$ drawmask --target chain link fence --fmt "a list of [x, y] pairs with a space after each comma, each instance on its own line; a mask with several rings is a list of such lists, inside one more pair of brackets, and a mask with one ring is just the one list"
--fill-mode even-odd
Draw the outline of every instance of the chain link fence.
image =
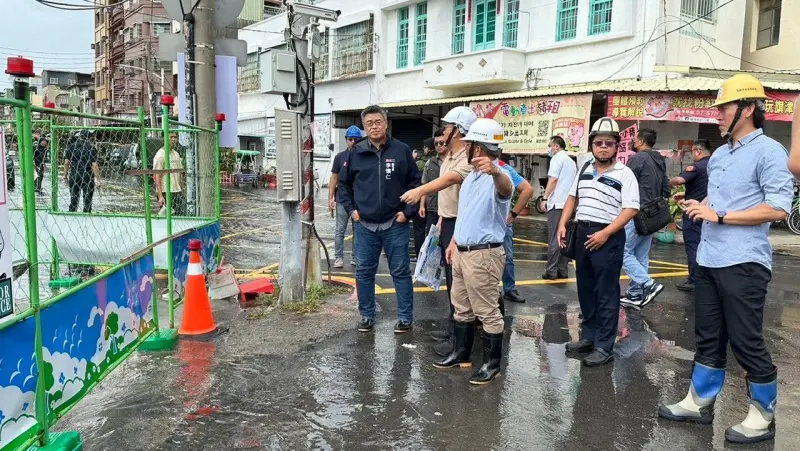
[[[31, 121], [30, 130], [33, 159], [33, 173], [23, 171], [20, 139], [24, 136], [17, 121], [0, 121], [6, 152], [7, 202], [9, 209], [10, 237], [3, 237], [13, 262], [12, 292], [15, 313], [30, 310], [30, 260], [25, 225], [23, 186], [30, 182], [34, 188], [35, 233], [39, 299], [46, 300], [91, 277], [99, 275], [148, 245], [219, 219], [219, 158], [217, 131], [174, 122], [162, 115], [163, 128], [145, 128], [144, 121], [95, 117], [59, 116], [42, 114], [40, 119]], [[169, 269], [171, 259], [166, 244], [154, 249], [157, 269]], [[172, 136], [167, 145], [172, 158], [166, 159], [165, 136]]]

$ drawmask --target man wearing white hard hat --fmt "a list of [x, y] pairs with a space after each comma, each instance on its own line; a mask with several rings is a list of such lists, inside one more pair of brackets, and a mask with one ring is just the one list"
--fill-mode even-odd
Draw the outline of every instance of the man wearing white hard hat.
[[585, 366], [599, 366], [612, 362], [614, 357], [613, 352], [619, 322], [620, 290], [619, 282], [626, 239], [625, 226], [638, 212], [640, 201], [638, 183], [634, 172], [616, 159], [620, 141], [619, 125], [608, 116], [596, 120], [589, 134], [589, 144], [595, 163], [587, 162], [579, 170], [563, 210], [557, 233], [560, 247], [566, 247], [567, 223], [574, 217], [576, 224], [574, 231], [574, 255], [579, 303], [583, 317], [580, 341], [566, 344], [566, 352], [572, 354], [590, 354], [582, 360]]
[[472, 374], [469, 383], [477, 385], [487, 384], [500, 374], [504, 321], [499, 309], [497, 287], [500, 282], [505, 260], [503, 245], [506, 233], [506, 221], [510, 208], [510, 200], [514, 189], [511, 177], [498, 163], [500, 150], [498, 145], [503, 142], [504, 130], [496, 121], [489, 119], [478, 119], [472, 125], [469, 132], [463, 140], [468, 144], [468, 158], [472, 165], [472, 169], [461, 185], [457, 220], [452, 240], [447, 245], [446, 258], [453, 268], [453, 282], [451, 300], [455, 313], [454, 346], [450, 354], [433, 364], [438, 368], [472, 367], [471, 354], [474, 336], [476, 318], [483, 323], [483, 365]]
[[[423, 196], [434, 195], [438, 192], [438, 209], [439, 221], [437, 225], [442, 246], [446, 246], [452, 238], [455, 227], [458, 210], [460, 185], [473, 169], [467, 157], [467, 148], [463, 140], [470, 128], [477, 118], [475, 114], [467, 107], [462, 106], [451, 109], [442, 119], [443, 135], [449, 151], [440, 168], [440, 176], [436, 179], [417, 188], [407, 191], [400, 199], [410, 205], [418, 203]], [[445, 340], [433, 347], [436, 353], [442, 356], [449, 354], [452, 350], [453, 338], [453, 309], [451, 304], [448, 319], [448, 325], [446, 331], [433, 333], [434, 338]], [[450, 298], [452, 286], [452, 269], [450, 264], [445, 261], [444, 266], [448, 297]]]

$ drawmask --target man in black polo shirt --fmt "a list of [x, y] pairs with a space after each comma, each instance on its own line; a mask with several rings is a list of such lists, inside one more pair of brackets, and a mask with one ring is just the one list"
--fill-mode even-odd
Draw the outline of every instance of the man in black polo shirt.
[[[706, 198], [708, 181], [707, 166], [711, 154], [710, 143], [706, 138], [694, 142], [691, 153], [694, 164], [686, 167], [680, 176], [672, 178], [669, 182], [671, 186], [685, 185], [685, 193], [679, 193], [675, 199], [694, 200], [701, 202]], [[687, 280], [675, 287], [682, 291], [694, 292], [695, 274], [697, 267], [696, 254], [701, 238], [702, 222], [692, 221], [684, 212], [683, 219], [683, 235], [689, 270], [689, 276]]]
[[77, 211], [80, 196], [83, 192], [84, 213], [89, 213], [92, 209], [92, 201], [95, 188], [100, 186], [100, 171], [95, 150], [88, 138], [88, 131], [82, 130], [77, 138], [68, 145], [65, 157], [64, 176], [69, 188], [70, 194], [69, 211], [73, 212]]

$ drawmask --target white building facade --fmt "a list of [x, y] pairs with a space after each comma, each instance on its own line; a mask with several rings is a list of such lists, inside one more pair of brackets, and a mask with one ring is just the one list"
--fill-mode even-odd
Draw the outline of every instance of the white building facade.
[[[476, 101], [499, 103], [509, 98], [527, 98], [578, 93], [588, 96], [585, 123], [606, 113], [606, 91], [620, 90], [637, 92], [649, 83], [657, 90], [674, 91], [673, 85], [683, 83], [686, 90], [711, 95], [718, 88], [711, 81], [693, 86], [680, 79], [695, 75], [690, 68], [714, 68], [720, 79], [740, 69], [746, 0], [723, 1], [713, 0], [430, 0], [425, 2], [402, 0], [323, 0], [315, 5], [342, 12], [337, 23], [325, 23], [323, 54], [315, 70], [316, 86], [315, 117], [317, 131], [315, 157], [322, 180], [327, 180], [328, 143], [334, 144], [334, 153], [344, 148], [344, 128], [359, 123], [358, 112], [369, 104], [381, 104], [390, 110], [390, 133], [418, 149], [423, 138], [431, 136], [442, 114], [454, 105], [469, 105]], [[283, 13], [240, 31], [239, 38], [247, 41], [251, 64], [240, 70], [239, 131], [243, 148], [274, 150], [274, 107], [285, 108], [283, 97], [258, 93], [258, 52], [284, 46], [283, 33], [288, 21]], [[682, 129], [689, 139], [697, 139], [699, 124], [657, 121], [653, 128], [660, 128], [665, 147], [675, 148]], [[537, 151], [526, 150], [511, 164], [535, 166]], [[526, 171], [531, 180], [541, 176], [541, 170]]]

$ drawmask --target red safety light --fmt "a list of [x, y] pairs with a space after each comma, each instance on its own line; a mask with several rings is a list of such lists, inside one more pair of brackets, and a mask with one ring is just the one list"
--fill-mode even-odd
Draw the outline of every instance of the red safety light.
[[44, 102], [44, 108], [53, 109], [57, 108], [56, 107], [56, 104], [53, 102]]
[[160, 99], [161, 105], [172, 106], [175, 104], [174, 99], [174, 97], [170, 95], [162, 95]]
[[226, 121], [226, 117], [224, 113], [217, 113], [216, 116], [216, 121], [218, 122], [222, 122]]
[[20, 56], [16, 57], [7, 57], [7, 68], [5, 73], [15, 77], [26, 78], [31, 78], [35, 76], [33, 68], [33, 61]]

